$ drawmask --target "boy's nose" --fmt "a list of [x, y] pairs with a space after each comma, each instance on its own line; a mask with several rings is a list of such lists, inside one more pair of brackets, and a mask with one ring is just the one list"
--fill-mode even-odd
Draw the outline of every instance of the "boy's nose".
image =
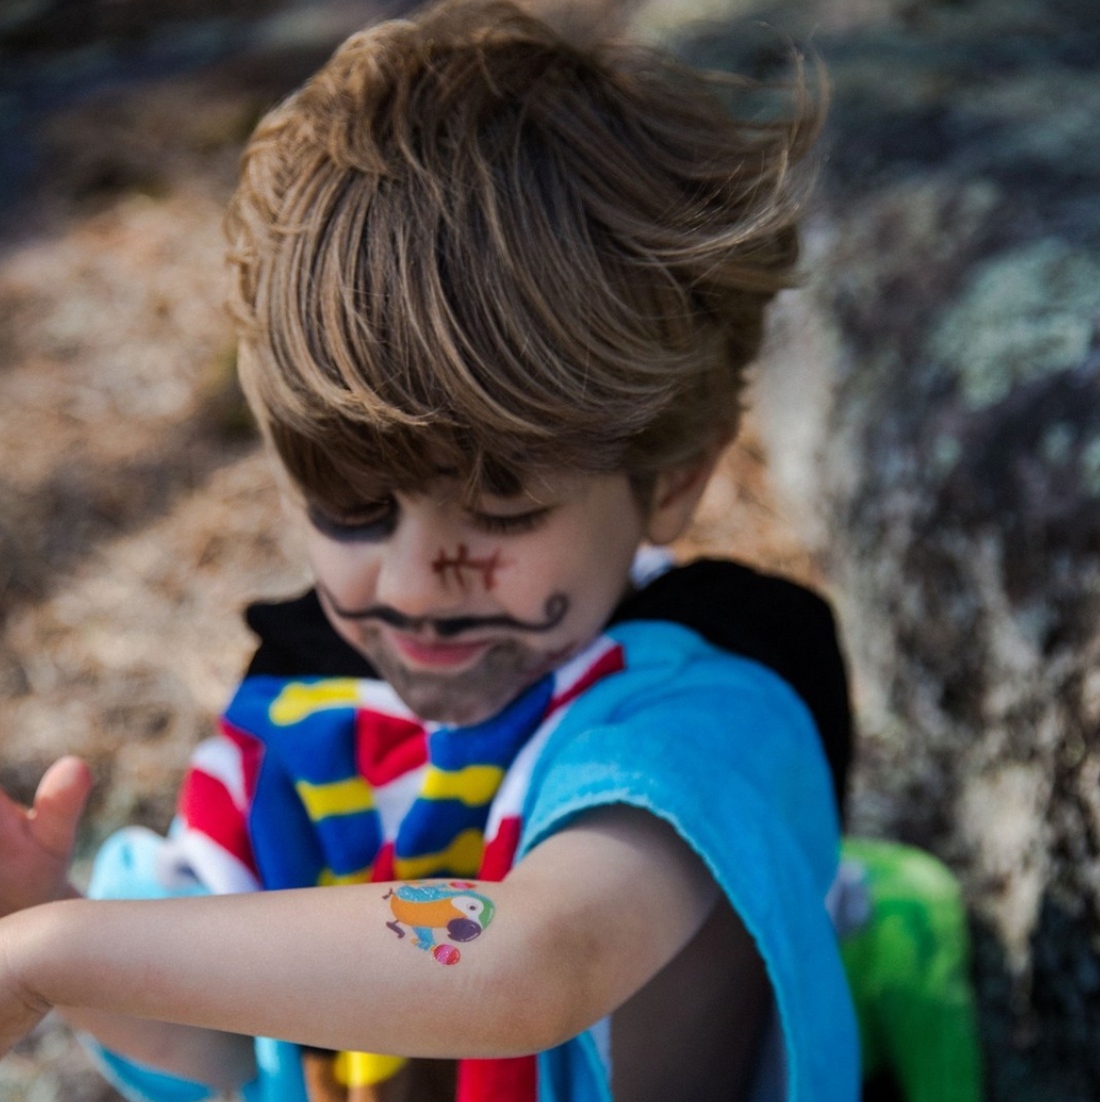
[[434, 617], [450, 613], [462, 606], [464, 597], [461, 587], [447, 584], [447, 579], [438, 568], [440, 557], [446, 555], [446, 534], [439, 531], [437, 525], [422, 523], [414, 519], [404, 519], [385, 548], [377, 576], [375, 597], [378, 604], [387, 606], [411, 618]]

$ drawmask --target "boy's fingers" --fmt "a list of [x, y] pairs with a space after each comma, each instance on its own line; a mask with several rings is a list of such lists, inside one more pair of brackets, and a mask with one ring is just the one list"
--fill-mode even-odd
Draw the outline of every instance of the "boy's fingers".
[[93, 783], [90, 769], [85, 762], [75, 756], [66, 756], [51, 765], [40, 781], [29, 817], [36, 840], [48, 851], [60, 857], [68, 857], [73, 847], [78, 824]]

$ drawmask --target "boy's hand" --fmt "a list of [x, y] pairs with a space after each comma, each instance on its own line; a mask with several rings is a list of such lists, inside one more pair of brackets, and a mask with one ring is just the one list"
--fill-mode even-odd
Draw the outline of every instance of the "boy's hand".
[[58, 760], [45, 773], [39, 785], [31, 808], [23, 807], [0, 790], [0, 917], [31, 906], [57, 900], [74, 894], [68, 878], [77, 828], [92, 785], [89, 767], [78, 758], [68, 756]]

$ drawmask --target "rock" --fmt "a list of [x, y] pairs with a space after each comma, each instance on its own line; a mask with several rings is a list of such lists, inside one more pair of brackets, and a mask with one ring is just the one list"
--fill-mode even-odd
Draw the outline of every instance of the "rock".
[[850, 649], [863, 744], [851, 828], [913, 841], [942, 855], [962, 877], [978, 933], [977, 963], [992, 1099], [1080, 1099], [1100, 1097], [1100, 933], [1100, 216], [1099, 82], [1100, 24], [1091, 0], [973, 0], [955, 4], [778, 3], [753, 9], [753, 23], [734, 22], [682, 40], [686, 54], [768, 75], [783, 52], [782, 34], [811, 43], [829, 67], [834, 95], [820, 198], [807, 232], [810, 285], [783, 303], [758, 390], [758, 423], [779, 489], [805, 519], [804, 534], [822, 557]]

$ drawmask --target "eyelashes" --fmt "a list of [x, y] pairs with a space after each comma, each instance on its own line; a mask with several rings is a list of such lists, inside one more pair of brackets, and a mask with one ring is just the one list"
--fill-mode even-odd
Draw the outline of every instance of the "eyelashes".
[[539, 527], [549, 514], [549, 508], [541, 508], [524, 513], [511, 515], [502, 514], [473, 513], [472, 517], [475, 526], [490, 534], [518, 534], [535, 530]]
[[[389, 499], [336, 517], [312, 503], [306, 508], [310, 524], [325, 537], [341, 543], [380, 542], [391, 536], [396, 529], [399, 517], [398, 504]], [[542, 507], [518, 514], [469, 513], [470, 521], [474, 527], [486, 533], [496, 535], [517, 535], [533, 531], [542, 525], [551, 512], [550, 507]]]

